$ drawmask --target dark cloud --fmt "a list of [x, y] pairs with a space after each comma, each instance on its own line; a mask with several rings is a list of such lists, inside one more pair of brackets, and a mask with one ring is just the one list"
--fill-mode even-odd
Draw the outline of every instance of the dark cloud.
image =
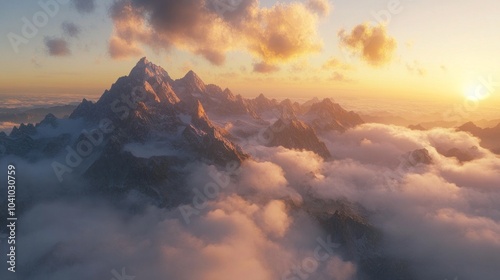
[[329, 14], [330, 12], [330, 4], [328, 0], [308, 0], [307, 3], [307, 7], [312, 11], [317, 13], [322, 16], [325, 16]]
[[235, 25], [240, 25], [246, 21], [251, 19], [251, 15], [252, 11], [257, 9], [259, 4], [259, 0], [206, 0], [205, 4], [207, 9], [216, 14], [225, 20]]
[[95, 9], [95, 0], [73, 0], [73, 3], [75, 7], [78, 12], [83, 14], [88, 13], [92, 13]]
[[61, 38], [52, 38], [46, 37], [45, 40], [45, 45], [47, 49], [49, 55], [54, 56], [67, 56], [71, 54], [71, 52], [67, 41]]
[[358, 54], [368, 63], [375, 66], [378, 66], [389, 63], [393, 58], [397, 45], [397, 43], [395, 39], [387, 34], [386, 26], [381, 25], [372, 27], [370, 24], [360, 24], [354, 28], [350, 33], [343, 29], [338, 34], [342, 46], [346, 47]]
[[260, 8], [258, 0], [188, 0], [184, 1], [170, 0], [122, 0], [115, 2], [111, 8], [111, 16], [113, 20], [115, 29], [113, 37], [118, 38], [136, 47], [145, 45], [157, 50], [168, 50], [174, 47], [190, 51], [200, 55], [215, 65], [221, 65], [225, 60], [226, 53], [231, 50], [244, 50], [269, 63], [287, 61], [311, 53], [319, 51], [321, 47], [321, 41], [317, 35], [317, 25], [318, 15], [299, 2], [294, 2], [286, 4], [277, 4], [269, 8]]
[[80, 27], [74, 23], [72, 22], [64, 21], [61, 26], [63, 31], [63, 34], [70, 37], [78, 37], [81, 31]]

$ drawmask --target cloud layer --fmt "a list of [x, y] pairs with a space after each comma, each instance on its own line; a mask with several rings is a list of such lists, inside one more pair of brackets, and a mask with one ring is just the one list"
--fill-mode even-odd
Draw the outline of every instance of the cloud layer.
[[[40, 170], [40, 174], [26, 174], [23, 178], [25, 188], [20, 196], [47, 197], [28, 209], [21, 218], [19, 237], [19, 267], [32, 267], [33, 275], [23, 269], [23, 279], [112, 279], [112, 270], [121, 271], [123, 267], [128, 274], [143, 279], [281, 279], [300, 264], [307, 266], [315, 252], [316, 239], [325, 235], [315, 220], [299, 209], [308, 202], [303, 197], [310, 196], [323, 201], [347, 200], [366, 208], [370, 222], [384, 233], [384, 250], [391, 256], [408, 261], [418, 280], [435, 279], [473, 279], [496, 280], [500, 253], [500, 176], [500, 158], [479, 146], [479, 140], [466, 133], [445, 129], [414, 131], [401, 127], [376, 124], [366, 124], [341, 134], [334, 133], [321, 135], [336, 159], [326, 162], [312, 152], [289, 150], [281, 147], [245, 146], [255, 159], [246, 161], [231, 177], [227, 186], [209, 199], [205, 199], [187, 224], [179, 209], [160, 209], [146, 196], [133, 191], [113, 203], [94, 194], [87, 194], [75, 183], [74, 196], [61, 196], [57, 202], [49, 198], [59, 195], [56, 187], [39, 188], [39, 186], [54, 186], [47, 177], [49, 167], [37, 169], [29, 163], [17, 162], [21, 170]], [[356, 280], [359, 274], [358, 265], [334, 253], [318, 266], [311, 268], [312, 274], [329, 279]], [[199, 163], [190, 167], [192, 174], [186, 188], [196, 189], [214, 180], [211, 175], [217, 168]], [[407, 154], [419, 149], [426, 149], [433, 162], [427, 165], [411, 159]], [[443, 154], [453, 147], [469, 154], [472, 160], [464, 163]], [[224, 179], [230, 172], [220, 171]], [[14, 160], [1, 159], [0, 164]]]
[[[500, 207], [497, 202], [500, 198], [500, 159], [489, 151], [480, 147], [479, 140], [466, 133], [458, 133], [450, 129], [435, 129], [428, 131], [413, 131], [402, 127], [373, 124], [367, 124], [341, 134], [322, 135], [336, 161], [325, 162], [310, 152], [291, 151], [283, 148], [249, 147], [253, 156], [280, 166], [289, 186], [307, 186], [317, 198], [324, 200], [331, 199], [344, 199], [363, 205], [370, 213], [370, 221], [384, 232], [386, 248], [391, 255], [410, 261], [413, 270], [419, 279], [484, 279], [493, 280], [497, 278], [497, 264], [500, 260]], [[410, 152], [426, 148], [433, 162], [428, 165], [407, 156]], [[474, 160], [461, 163], [457, 158], [444, 156], [445, 152], [454, 148], [468, 154]]]

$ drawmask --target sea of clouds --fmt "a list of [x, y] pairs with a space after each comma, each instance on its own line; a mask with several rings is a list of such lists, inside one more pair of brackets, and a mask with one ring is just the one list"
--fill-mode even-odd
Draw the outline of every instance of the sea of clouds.
[[[335, 250], [331, 250], [325, 260], [314, 260], [318, 239], [327, 240], [328, 236], [311, 216], [299, 209], [306, 194], [325, 201], [343, 199], [360, 204], [367, 210], [371, 224], [384, 233], [384, 249], [391, 255], [409, 261], [417, 279], [470, 279], [493, 280], [498, 278], [500, 254], [500, 158], [479, 146], [479, 140], [465, 133], [446, 129], [435, 129], [428, 131], [414, 131], [401, 127], [376, 124], [365, 124], [341, 134], [333, 133], [321, 135], [335, 159], [326, 162], [312, 152], [291, 150], [280, 147], [265, 147], [250, 139], [243, 148], [253, 156], [234, 171], [218, 171], [220, 176], [232, 179], [187, 219], [179, 208], [158, 208], [149, 197], [131, 191], [126, 197], [114, 200], [84, 191], [84, 184], [75, 182], [71, 190], [60, 190], [55, 177], [45, 161], [34, 164], [11, 158], [0, 158], [1, 167], [15, 161], [19, 171], [19, 199], [25, 208], [19, 218], [18, 243], [18, 279], [113, 279], [113, 272], [125, 272], [139, 279], [261, 279], [326, 279], [349, 280], [361, 279], [357, 264], [346, 260]], [[186, 188], [200, 189], [213, 180], [214, 167], [199, 163], [192, 166], [192, 174]], [[419, 149], [426, 149], [432, 159], [432, 164], [415, 164], [401, 168], [407, 154]], [[441, 155], [453, 147], [471, 154], [473, 161], [463, 162]], [[294, 269], [301, 265], [310, 271], [301, 276], [293, 273]]]

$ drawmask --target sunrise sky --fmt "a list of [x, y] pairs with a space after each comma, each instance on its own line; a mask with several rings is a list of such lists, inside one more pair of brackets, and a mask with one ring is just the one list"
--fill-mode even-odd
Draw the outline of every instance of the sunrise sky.
[[[182, 77], [191, 68], [207, 83], [214, 83], [248, 97], [256, 96], [260, 93], [273, 97], [328, 97], [337, 95], [374, 96], [381, 98], [462, 99], [467, 95], [471, 96], [482, 80], [493, 81], [495, 90], [489, 90], [488, 102], [498, 102], [500, 93], [498, 59], [500, 40], [497, 29], [500, 24], [500, 3], [494, 0], [471, 1], [387, 0], [354, 1], [298, 0], [283, 1], [251, 0], [205, 0], [168, 1], [152, 0], [114, 1], [60, 0], [57, 5], [60, 10], [44, 18], [44, 10], [37, 1], [3, 1], [0, 13], [1, 36], [0, 55], [2, 70], [0, 77], [0, 94], [78, 94], [88, 96], [98, 96], [120, 76], [126, 75], [142, 55], [165, 68], [174, 79]], [[23, 17], [40, 25], [30, 39], [24, 36], [22, 30], [26, 24]], [[50, 0], [41, 0], [42, 3], [56, 3]]]

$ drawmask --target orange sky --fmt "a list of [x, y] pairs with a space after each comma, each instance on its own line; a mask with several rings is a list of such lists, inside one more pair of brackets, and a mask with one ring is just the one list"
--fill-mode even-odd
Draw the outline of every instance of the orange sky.
[[134, 6], [125, 1], [108, 1], [95, 2], [91, 11], [80, 11], [70, 4], [58, 4], [58, 12], [37, 29], [32, 39], [23, 35], [24, 18], [33, 23], [36, 14], [45, 11], [38, 3], [7, 3], [0, 13], [0, 22], [4, 27], [0, 46], [2, 73], [0, 77], [0, 94], [77, 94], [87, 96], [99, 95], [120, 76], [127, 74], [141, 56], [145, 56], [166, 69], [173, 78], [179, 78], [192, 68], [205, 82], [231, 88], [234, 93], [250, 97], [263, 93], [268, 96], [304, 98], [316, 96], [325, 97], [345, 95], [408, 99], [457, 100], [475, 97], [475, 89], [481, 87], [483, 101], [492, 104], [500, 104], [500, 87], [496, 53], [500, 48], [500, 40], [494, 26], [500, 26], [500, 2], [485, 0], [478, 5], [471, 1], [443, 1], [436, 3], [428, 1], [380, 0], [358, 3], [350, 1], [306, 0], [272, 1], [232, 1], [236, 6], [223, 9], [211, 7], [193, 8], [180, 3], [163, 12], [160, 0], [158, 7], [140, 6], [143, 1]]

